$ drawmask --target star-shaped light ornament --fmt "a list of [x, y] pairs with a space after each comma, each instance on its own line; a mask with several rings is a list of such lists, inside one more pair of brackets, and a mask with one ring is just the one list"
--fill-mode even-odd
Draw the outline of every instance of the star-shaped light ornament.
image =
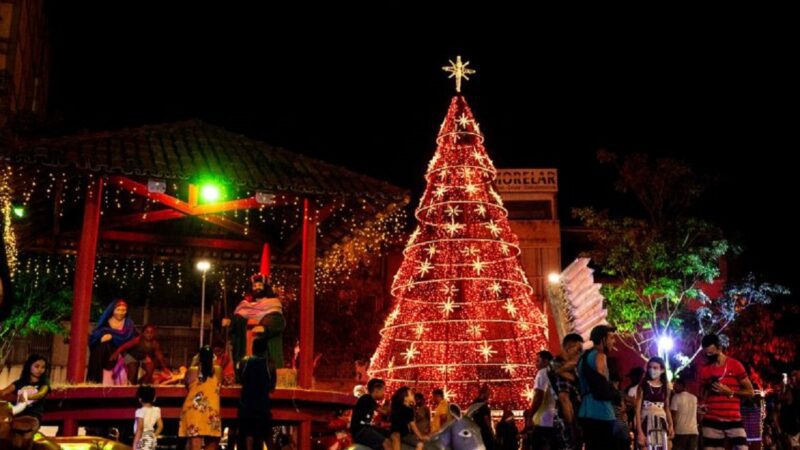
[[535, 394], [534, 390], [530, 385], [526, 385], [526, 386], [521, 395], [524, 399], [526, 399], [529, 403], [533, 401], [534, 395]]
[[466, 129], [469, 124], [472, 121], [465, 115], [467, 114], [462, 113], [460, 117], [457, 120], [458, 123], [462, 128]]
[[444, 364], [437, 367], [437, 371], [444, 375], [448, 375], [452, 373], [454, 369], [454, 367], [450, 365]]
[[477, 72], [473, 69], [468, 68], [469, 62], [462, 62], [460, 54], [458, 55], [455, 62], [449, 60], [450, 65], [441, 67], [444, 71], [450, 73], [449, 78], [455, 78], [456, 92], [461, 92], [461, 85], [462, 79], [469, 80], [468, 76]]
[[490, 358], [494, 355], [498, 353], [496, 350], [492, 350], [494, 348], [485, 341], [484, 341], [482, 345], [475, 350], [484, 357], [485, 362], [488, 362]]
[[429, 260], [425, 260], [419, 265], [417, 269], [417, 273], [422, 276], [423, 276], [427, 275], [429, 271], [433, 269], [433, 264], [431, 264]]
[[449, 298], [451, 298], [460, 290], [453, 285], [449, 284], [444, 284], [440, 290], [441, 293]]
[[480, 257], [476, 257], [472, 264], [472, 268], [476, 273], [479, 277], [481, 275], [483, 270], [485, 270], [486, 262], [481, 260]]
[[464, 229], [465, 228], [465, 224], [461, 223], [451, 222], [449, 223], [444, 225], [444, 228], [447, 233], [452, 237], [457, 233]]
[[513, 303], [512, 299], [508, 299], [507, 298], [506, 303], [503, 307], [508, 313], [511, 317], [516, 317], [517, 312], [517, 308], [516, 307]]
[[473, 337], [477, 338], [481, 337], [482, 333], [486, 331], [484, 327], [480, 324], [476, 323], [473, 323], [468, 326], [468, 333]]
[[487, 230], [489, 230], [493, 237], [498, 238], [502, 231], [502, 228], [492, 220], [490, 220], [487, 224], [483, 225], [485, 226]]
[[479, 254], [480, 250], [476, 247], [472, 245], [470, 245], [465, 247], [460, 250], [461, 254], [465, 256], [474, 256]]
[[462, 212], [462, 211], [458, 205], [449, 205], [446, 209], [446, 213], [449, 217], [454, 218], [459, 216]]
[[420, 352], [415, 347], [416, 343], [411, 343], [409, 347], [405, 350], [407, 351], [401, 353], [401, 355], [405, 358], [407, 366]]
[[518, 366], [515, 364], [506, 364], [501, 367], [508, 375], [513, 377], [516, 373], [516, 371]]
[[448, 317], [455, 309], [460, 307], [461, 306], [457, 305], [453, 299], [447, 299], [441, 304], [440, 308], [445, 316], [446, 317]]

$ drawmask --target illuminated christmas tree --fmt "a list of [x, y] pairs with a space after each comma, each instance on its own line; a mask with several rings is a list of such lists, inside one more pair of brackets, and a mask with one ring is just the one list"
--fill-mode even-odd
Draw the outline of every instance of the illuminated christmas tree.
[[[436, 388], [443, 388], [450, 400], [465, 405], [471, 401], [480, 383], [488, 383], [493, 389], [492, 404], [519, 409], [530, 407], [537, 352], [547, 347], [546, 317], [532, 300], [533, 291], [520, 264], [518, 240], [511, 230], [501, 197], [492, 186], [497, 172], [483, 145], [484, 139], [464, 97], [459, 93], [453, 98], [437, 138], [437, 150], [426, 171], [427, 186], [415, 214], [418, 224], [404, 251], [404, 261], [395, 277], [392, 289], [395, 305], [381, 332], [381, 341], [372, 359], [369, 374], [387, 381], [389, 392], [405, 384], [427, 393]], [[462, 79], [474, 72], [459, 58], [446, 69], [455, 77], [458, 93]]]

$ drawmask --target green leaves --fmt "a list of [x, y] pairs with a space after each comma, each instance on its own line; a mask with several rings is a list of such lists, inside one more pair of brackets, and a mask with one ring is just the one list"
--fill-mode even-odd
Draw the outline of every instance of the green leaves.
[[15, 302], [8, 317], [0, 326], [0, 339], [5, 344], [0, 347], [0, 363], [4, 362], [11, 348], [11, 341], [17, 337], [24, 337], [34, 334], [61, 333], [65, 331], [61, 322], [70, 315], [72, 310], [72, 291], [53, 275], [42, 274], [37, 277], [31, 273], [19, 272], [15, 278], [13, 286], [15, 290]]
[[717, 330], [721, 331], [736, 318], [739, 312], [751, 305], [768, 303], [772, 295], [787, 293], [785, 287], [759, 284], [751, 277], [738, 284], [731, 284], [721, 298], [711, 300], [704, 289], [720, 275], [721, 258], [740, 251], [726, 240], [721, 229], [691, 213], [690, 207], [703, 191], [703, 185], [688, 164], [670, 159], [654, 159], [646, 155], [633, 155], [621, 157], [606, 151], [600, 151], [597, 158], [603, 163], [613, 164], [617, 171], [616, 190], [634, 196], [645, 214], [639, 216], [613, 217], [608, 211], [591, 208], [575, 208], [572, 213], [588, 230], [593, 249], [587, 254], [605, 275], [614, 280], [604, 285], [602, 292], [606, 298], [610, 321], [617, 326], [626, 345], [637, 350], [646, 358], [656, 353], [655, 337], [666, 332], [678, 337], [684, 348], [677, 348], [675, 353], [696, 354], [696, 342], [702, 333]]

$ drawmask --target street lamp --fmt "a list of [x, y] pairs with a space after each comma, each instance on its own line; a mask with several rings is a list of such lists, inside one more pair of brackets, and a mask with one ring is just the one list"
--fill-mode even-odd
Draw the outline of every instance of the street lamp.
[[658, 349], [660, 354], [664, 360], [665, 364], [665, 369], [667, 372], [669, 377], [670, 370], [669, 353], [673, 350], [674, 346], [674, 340], [670, 335], [664, 334], [658, 338], [657, 343]]
[[200, 334], [199, 338], [200, 348], [202, 348], [204, 343], [204, 339], [205, 301], [205, 297], [206, 275], [211, 266], [210, 262], [206, 260], [197, 261], [196, 268], [202, 272], [201, 302], [200, 330]]

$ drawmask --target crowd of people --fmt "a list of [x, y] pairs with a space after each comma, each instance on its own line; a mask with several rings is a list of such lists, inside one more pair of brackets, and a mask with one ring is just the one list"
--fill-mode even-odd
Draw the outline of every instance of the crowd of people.
[[[545, 350], [537, 354], [534, 394], [529, 410], [525, 412], [523, 429], [519, 433], [516, 419], [511, 410], [503, 410], [502, 418], [495, 426], [491, 414], [491, 388], [481, 384], [472, 403], [466, 411], [487, 450], [646, 449], [650, 450], [747, 449], [748, 443], [741, 413], [741, 401], [754, 396], [754, 388], [742, 363], [724, 353], [719, 336], [709, 334], [702, 339], [701, 357], [706, 361], [698, 369], [699, 395], [689, 392], [686, 379], [669, 379], [665, 360], [652, 356], [643, 367], [634, 368], [625, 376], [627, 386], [609, 363], [609, 354], [616, 350], [616, 328], [604, 324], [591, 330], [588, 343], [578, 334], [565, 335], [558, 355]], [[430, 403], [425, 392], [417, 392], [409, 386], [399, 387], [386, 402], [385, 382], [373, 378], [353, 409], [349, 429], [353, 442], [377, 450], [419, 449], [462, 413], [453, 413], [442, 389], [432, 389]], [[188, 450], [216, 450], [223, 432], [220, 411], [220, 388], [225, 382], [224, 359], [209, 345], [199, 349], [183, 379], [188, 391], [180, 415], [179, 436], [186, 439]], [[271, 436], [270, 393], [275, 389], [277, 376], [273, 337], [261, 334], [252, 341], [252, 356], [242, 359], [237, 375], [242, 387], [238, 413], [237, 448], [244, 450], [261, 449]], [[763, 448], [778, 450], [800, 450], [800, 371], [794, 370], [768, 398], [768, 412], [764, 423]], [[18, 379], [0, 392], [0, 397], [16, 396], [14, 414], [42, 420], [42, 401], [50, 391], [47, 360], [38, 354], [29, 356]], [[142, 406], [134, 414], [134, 449], [155, 450], [163, 425], [154, 387], [142, 383], [136, 393]], [[95, 336], [101, 352], [107, 359], [120, 358], [138, 374], [142, 355], [163, 361], [153, 328], [145, 327], [142, 334], [118, 345], [101, 333]], [[106, 312], [124, 335], [127, 326], [124, 315], [118, 318], [122, 304], [116, 301]], [[141, 383], [153, 374], [146, 366], [143, 377], [128, 381]]]
[[[433, 389], [432, 394], [432, 409], [428, 404], [423, 392], [415, 392], [408, 386], [399, 387], [386, 403], [385, 381], [378, 379], [371, 379], [367, 384], [367, 392], [360, 397], [353, 409], [350, 424], [350, 432], [354, 443], [376, 450], [422, 449], [425, 443], [447, 426], [449, 422], [456, 418], [451, 412], [450, 406], [441, 389]], [[469, 409], [471, 419], [475, 424], [483, 442], [487, 450], [498, 448], [511, 448], [503, 446], [503, 442], [517, 444], [517, 429], [511, 420], [513, 416], [509, 410], [497, 428], [493, 427], [489, 405], [491, 390], [488, 385], [482, 385]]]
[[[520, 434], [512, 411], [504, 410], [501, 420], [494, 426], [490, 412], [490, 388], [482, 385], [471, 407], [475, 412], [471, 417], [480, 432], [485, 448], [489, 450], [636, 449], [661, 450], [731, 449], [740, 450], [748, 448], [747, 435], [742, 421], [741, 402], [754, 396], [754, 388], [743, 365], [735, 359], [725, 354], [718, 335], [707, 335], [701, 341], [703, 361], [691, 386], [700, 386], [696, 395], [690, 392], [685, 378], [669, 379], [666, 362], [658, 356], [651, 357], [644, 366], [632, 369], [623, 380], [609, 364], [609, 354], [616, 350], [616, 329], [612, 326], [597, 326], [591, 331], [588, 343], [578, 334], [564, 336], [560, 353], [554, 356], [549, 350], [537, 353], [537, 373], [534, 383], [534, 394], [530, 409], [525, 412], [523, 429]], [[447, 401], [440, 390], [433, 390], [433, 402], [429, 405], [423, 392], [415, 392], [407, 385], [394, 392], [389, 403], [384, 405], [385, 386], [382, 380], [372, 379], [368, 385], [368, 392], [360, 397], [353, 412], [350, 429], [354, 442], [376, 450], [418, 449], [450, 419]], [[800, 436], [800, 407], [800, 370], [785, 380], [767, 419], [763, 446], [777, 450], [797, 450]]]
[[742, 421], [741, 400], [754, 396], [753, 387], [742, 364], [723, 353], [718, 335], [708, 335], [702, 339], [702, 354], [706, 361], [699, 370], [700, 398], [689, 392], [684, 379], [668, 380], [666, 362], [658, 356], [651, 357], [643, 367], [628, 372], [629, 386], [622, 388], [622, 380], [609, 365], [609, 354], [615, 350], [615, 328], [611, 326], [597, 326], [590, 333], [591, 347], [586, 351], [582, 337], [571, 333], [563, 339], [561, 353], [555, 357], [545, 350], [539, 353], [531, 422], [526, 426], [524, 446], [528, 449], [665, 449], [713, 449], [731, 448], [739, 450], [748, 448], [747, 436]]

